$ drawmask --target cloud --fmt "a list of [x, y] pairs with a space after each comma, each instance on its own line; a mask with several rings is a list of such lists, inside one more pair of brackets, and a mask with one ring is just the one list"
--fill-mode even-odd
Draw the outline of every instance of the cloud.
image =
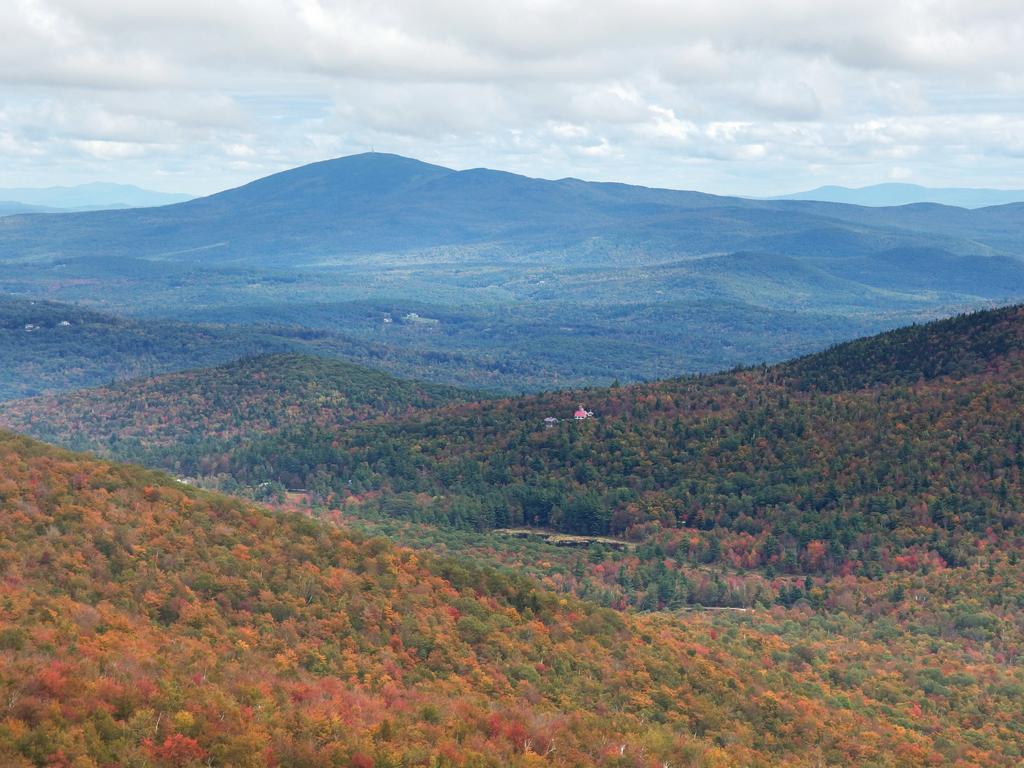
[[376, 147], [462, 167], [485, 165], [545, 176], [569, 175], [730, 192], [767, 193], [826, 182], [871, 183], [896, 172], [923, 183], [1018, 185], [1022, 149], [1024, 12], [1019, 0], [782, 0], [629, 0], [219, 0], [11, 0], [0, 29], [0, 156], [12, 184], [72, 182], [102, 177], [206, 192], [304, 162]]

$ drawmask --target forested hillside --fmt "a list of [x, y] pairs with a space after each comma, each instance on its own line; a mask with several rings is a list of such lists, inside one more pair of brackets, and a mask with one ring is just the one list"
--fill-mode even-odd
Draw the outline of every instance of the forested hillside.
[[285, 171], [209, 196], [159, 208], [9, 219], [0, 226], [0, 249], [16, 260], [96, 258], [95, 242], [104, 242], [104, 255], [191, 261], [236, 261], [251, 267], [321, 256], [399, 252], [478, 244], [502, 244], [524, 249], [570, 248], [588, 240], [603, 241], [600, 251], [617, 242], [645, 252], [654, 244], [661, 251], [718, 252], [786, 244], [789, 254], [816, 243], [820, 252], [854, 244], [861, 253], [898, 245], [942, 244], [956, 251], [985, 252], [984, 247], [1020, 243], [1020, 233], [1012, 231], [1021, 214], [1010, 205], [979, 212], [933, 205], [880, 210], [820, 202], [752, 200], [686, 191], [565, 179], [554, 181], [483, 168], [459, 171], [388, 153], [366, 153], [314, 163]]
[[[896, 555], [919, 550], [955, 564], [969, 559], [980, 536], [995, 530], [1000, 546], [1020, 545], [1024, 458], [1024, 358], [1020, 351], [1021, 309], [1013, 308], [905, 330], [785, 366], [615, 389], [570, 392], [453, 407], [395, 422], [380, 422], [347, 429], [309, 427], [253, 442], [229, 458], [229, 473], [253, 485], [270, 479], [344, 499], [370, 493], [373, 504], [390, 513], [481, 529], [527, 524], [578, 533], [627, 533], [652, 524], [717, 532], [717, 549], [741, 547], [744, 562], [807, 572], [890, 568]], [[814, 388], [844, 357], [866, 362], [848, 367], [854, 389], [822, 392]], [[580, 423], [571, 416], [579, 400], [596, 415]], [[552, 429], [544, 424], [546, 416], [561, 419]]]
[[851, 341], [777, 367], [775, 371], [787, 382], [802, 389], [836, 392], [880, 385], [907, 385], [941, 377], [960, 379], [979, 374], [1000, 375], [1008, 368], [1015, 371], [1024, 350], [1024, 319], [1020, 305], [980, 313], [965, 314], [938, 322], [910, 326], [875, 336]]
[[0, 295], [0, 401], [103, 384], [125, 378], [153, 375], [167, 371], [221, 363], [244, 355], [292, 348], [295, 344], [264, 331], [217, 325], [198, 325], [181, 322], [127, 319], [68, 304]]
[[[785, 365], [642, 385], [459, 404], [351, 425], [321, 422], [286, 428], [205, 458], [204, 466], [253, 489], [309, 488], [322, 503], [388, 516], [478, 530], [524, 525], [582, 534], [613, 534], [669, 546], [681, 561], [763, 568], [794, 574], [881, 574], [909, 561], [961, 565], [974, 562], [989, 545], [1009, 551], [1022, 546], [1021, 511], [1024, 507], [1024, 419], [1019, 408], [1024, 394], [1023, 309], [1012, 307], [884, 334]], [[137, 458], [137, 442], [120, 451], [118, 422], [88, 417], [85, 412], [105, 412], [95, 401], [76, 410], [74, 400], [27, 403], [13, 423], [61, 441], [98, 441], [113, 430], [118, 440], [105, 445], [112, 454]], [[176, 411], [156, 408], [145, 423], [177, 424]], [[571, 417], [580, 401], [595, 415], [581, 422]], [[187, 444], [178, 467], [193, 469]], [[165, 441], [155, 425], [152, 442]]]
[[450, 387], [406, 381], [340, 360], [292, 353], [251, 357], [216, 367], [168, 374], [60, 395], [0, 403], [0, 423], [43, 440], [184, 473], [211, 474], [224, 453], [253, 438], [304, 425], [335, 428], [377, 417], [397, 418], [419, 408], [429, 408], [469, 396]]
[[545, 592], [523, 578], [393, 547], [296, 516], [275, 515], [246, 503], [174, 485], [158, 474], [83, 458], [2, 432], [0, 502], [0, 690], [6, 708], [0, 724], [0, 761], [7, 766], [396, 766], [400, 765], [505, 766], [562, 765], [654, 766], [1009, 765], [1022, 755], [1020, 668], [999, 663], [992, 651], [992, 631], [1004, 622], [993, 616], [967, 662], [949, 639], [910, 634], [900, 650], [932, 642], [939, 664], [865, 640], [843, 637], [843, 618], [802, 633], [799, 643], [783, 636], [782, 625], [802, 620], [800, 614], [721, 617], [624, 616]]
[[[492, 352], [469, 355], [429, 351], [400, 351], [386, 338], [366, 340], [327, 330], [315, 330], [293, 321], [282, 325], [181, 321], [127, 317], [72, 304], [24, 298], [0, 293], [0, 356], [6, 364], [0, 367], [0, 401], [64, 392], [165, 373], [217, 365], [242, 358], [288, 352], [354, 360], [410, 378], [430, 377], [434, 380], [458, 379], [478, 386], [495, 384], [508, 375], [517, 379], [526, 375], [526, 365], [520, 362], [500, 373], [501, 365]], [[533, 374], [543, 379], [550, 375], [550, 370]], [[201, 282], [202, 275], [190, 277]], [[453, 368], [462, 373], [453, 377]]]

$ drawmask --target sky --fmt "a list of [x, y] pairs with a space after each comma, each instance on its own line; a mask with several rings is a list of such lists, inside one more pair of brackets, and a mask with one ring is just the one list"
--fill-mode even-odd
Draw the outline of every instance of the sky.
[[730, 194], [770, 195], [835, 183], [854, 186], [896, 180], [936, 186], [1024, 187], [1024, 0], [347, 0], [0, 0], [0, 188], [110, 181], [202, 195], [309, 162], [376, 149], [458, 168], [482, 166], [549, 178], [570, 176]]

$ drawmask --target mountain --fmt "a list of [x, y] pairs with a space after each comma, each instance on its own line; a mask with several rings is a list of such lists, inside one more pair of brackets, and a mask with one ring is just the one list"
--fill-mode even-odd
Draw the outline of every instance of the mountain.
[[1011, 306], [996, 310], [967, 314], [931, 323], [902, 328], [874, 337], [855, 340], [777, 367], [778, 374], [792, 386], [824, 392], [839, 392], [881, 387], [906, 387], [936, 380], [948, 382], [969, 380], [978, 377], [1004, 383], [1017, 374], [1024, 354], [1024, 306]]
[[[763, 248], [781, 235], [808, 231], [827, 247], [830, 237], [845, 236], [842, 247], [852, 255], [904, 240], [978, 253], [965, 239], [975, 235], [968, 224], [960, 240], [933, 239], [916, 223], [907, 231], [876, 227], [870, 211], [857, 211], [859, 228], [837, 222], [820, 209], [679, 191], [565, 179], [550, 181], [485, 169], [457, 171], [394, 155], [370, 153], [316, 163], [280, 173], [229, 191], [159, 209], [99, 212], [87, 216], [8, 221], [0, 232], [0, 242], [9, 258], [20, 260], [45, 253], [67, 258], [89, 254], [99, 239], [107, 256], [130, 252], [139, 257], [243, 263], [253, 266], [277, 263], [301, 264], [309, 260], [379, 251], [391, 252], [452, 246], [509, 243], [531, 250], [563, 248], [597, 238], [623, 241], [644, 251], [691, 254]], [[1017, 220], [1008, 212], [1008, 227]]]
[[0, 200], [16, 202], [42, 209], [59, 210], [95, 210], [160, 206], [183, 202], [192, 198], [188, 195], [152, 191], [132, 185], [96, 182], [69, 187], [63, 186], [43, 188], [0, 188]]
[[773, 200], [796, 200], [821, 201], [873, 207], [901, 206], [919, 203], [933, 203], [970, 209], [1024, 202], [1024, 190], [1010, 190], [975, 188], [932, 188], [908, 183], [884, 183], [864, 187], [854, 188], [833, 185], [819, 187], [813, 190], [774, 197]]
[[782, 360], [903, 324], [1024, 299], [1024, 204], [972, 210], [931, 205], [875, 209], [819, 202], [751, 200], [568, 179], [549, 181], [484, 169], [457, 171], [393, 155], [369, 153], [299, 167], [215, 195], [165, 207], [49, 216], [7, 216], [0, 220], [0, 288], [16, 294], [100, 306], [141, 318], [240, 325], [292, 325], [341, 336], [378, 351], [392, 373], [511, 392], [658, 378]]
[[[962, 561], [985, 531], [999, 531], [1001, 546], [1019, 546], [1024, 505], [1024, 429], [1016, 408], [1024, 388], [1024, 355], [1020, 354], [1024, 311], [1017, 307], [937, 324], [924, 334], [913, 328], [783, 366], [607, 390], [576, 391], [448, 408], [392, 423], [367, 424], [343, 430], [306, 428], [251, 442], [228, 461], [228, 473], [251, 484], [271, 479], [342, 499], [372, 490], [390, 495], [421, 493], [430, 501], [390, 506], [422, 518], [457, 521], [483, 529], [531, 524], [572, 533], [615, 534], [662, 519], [668, 526], [718, 530], [723, 551], [742, 542], [753, 563], [784, 562], [793, 570], [852, 567], [863, 574], [890, 561], [894, 550], [921, 549], [950, 562]], [[807, 561], [807, 547], [811, 541], [829, 542], [828, 557]], [[578, 425], [570, 417], [580, 401], [598, 417]], [[553, 430], [544, 427], [547, 416], [562, 420]], [[847, 371], [848, 389], [834, 370]]]
[[64, 394], [0, 404], [0, 423], [47, 440], [64, 443], [77, 450], [87, 450], [191, 475], [214, 475], [220, 458], [249, 440], [298, 426], [338, 427], [373, 418], [397, 418], [418, 408], [434, 407], [468, 397], [468, 393], [445, 387], [406, 381], [340, 360], [289, 353], [246, 358], [216, 367], [167, 374]]

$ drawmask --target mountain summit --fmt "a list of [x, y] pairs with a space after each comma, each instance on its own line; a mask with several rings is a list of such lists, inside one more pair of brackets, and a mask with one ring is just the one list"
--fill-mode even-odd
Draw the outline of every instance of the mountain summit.
[[899, 213], [789, 201], [761, 201], [718, 197], [700, 193], [566, 179], [552, 181], [485, 169], [458, 171], [391, 154], [366, 153], [311, 164], [279, 173], [221, 193], [158, 209], [97, 212], [88, 215], [8, 218], [0, 230], [0, 257], [96, 257], [96, 242], [103, 242], [103, 254], [207, 262], [226, 260], [256, 266], [330, 254], [362, 253], [490, 243], [519, 251], [574, 247], [582, 243], [597, 244], [600, 252], [626, 247], [643, 253], [696, 255], [734, 250], [774, 251], [789, 255], [833, 253], [839, 245], [848, 256], [904, 244], [941, 246], [953, 252], [978, 252], [978, 247], [1005, 247], [1005, 229], [1020, 222], [1016, 211], [973, 217], [960, 215], [953, 226], [942, 210]]

